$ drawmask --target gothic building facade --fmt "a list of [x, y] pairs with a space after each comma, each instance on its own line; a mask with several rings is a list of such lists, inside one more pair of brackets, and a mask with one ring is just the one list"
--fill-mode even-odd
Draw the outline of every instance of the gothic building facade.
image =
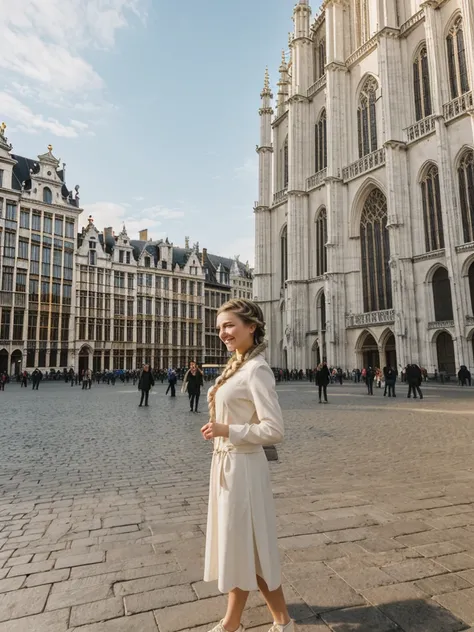
[[269, 324], [271, 365], [292, 368], [311, 368], [325, 357], [331, 365], [346, 368], [392, 364], [399, 368], [415, 361], [432, 373], [436, 369], [454, 373], [461, 363], [474, 369], [474, 3], [470, 0], [325, 0], [319, 14], [313, 19], [308, 0], [299, 0], [294, 10], [289, 54], [283, 52], [276, 104], [266, 75], [260, 111], [259, 198], [255, 205], [256, 247], [255, 293]]

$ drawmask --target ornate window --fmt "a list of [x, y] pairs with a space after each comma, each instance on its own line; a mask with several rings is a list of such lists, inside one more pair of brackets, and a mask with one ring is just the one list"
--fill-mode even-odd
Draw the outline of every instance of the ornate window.
[[314, 49], [314, 78], [316, 82], [319, 79], [325, 74], [326, 60], [326, 40], [323, 36], [318, 42]]
[[354, 0], [355, 12], [356, 41], [357, 48], [365, 43], [370, 37], [370, 17], [369, 13], [368, 0]]
[[458, 168], [460, 195], [462, 222], [464, 239], [465, 243], [474, 241], [474, 151], [471, 150], [466, 153], [462, 159]]
[[324, 109], [321, 114], [319, 119], [315, 127], [315, 173], [327, 167], [327, 125], [326, 110]]
[[320, 211], [316, 220], [316, 275], [320, 276], [327, 272], [327, 251], [326, 247], [327, 239], [327, 214], [325, 208]]
[[423, 46], [413, 63], [414, 94], [415, 98], [415, 112], [417, 121], [432, 115], [432, 110], [430, 81], [427, 51], [426, 46]]
[[460, 15], [455, 21], [449, 32], [447, 39], [447, 48], [449, 75], [451, 98], [453, 99], [467, 92], [470, 90], [467, 67], [463, 28], [463, 21]]
[[44, 202], [48, 204], [52, 204], [52, 192], [50, 188], [46, 187], [44, 187], [43, 192], [43, 202]]
[[283, 286], [288, 277], [288, 234], [287, 227], [286, 224], [282, 231], [280, 240], [281, 256], [281, 284], [283, 288]]
[[378, 189], [374, 189], [368, 196], [363, 209], [360, 226], [364, 311], [368, 312], [392, 309], [392, 298], [391, 275], [389, 264], [390, 254], [389, 234], [387, 228], [387, 205], [385, 195]]
[[376, 94], [378, 87], [378, 83], [374, 77], [369, 76], [363, 86], [359, 97], [358, 118], [358, 133], [359, 157], [362, 157], [373, 152], [377, 149], [377, 133], [376, 110]]
[[428, 252], [444, 248], [444, 240], [440, 193], [439, 176], [437, 165], [432, 165], [421, 182], [422, 193], [423, 211], [425, 235], [425, 243], [426, 251]]
[[287, 136], [284, 143], [283, 150], [283, 187], [285, 190], [288, 186], [289, 176], [289, 164], [288, 141], [288, 136]]

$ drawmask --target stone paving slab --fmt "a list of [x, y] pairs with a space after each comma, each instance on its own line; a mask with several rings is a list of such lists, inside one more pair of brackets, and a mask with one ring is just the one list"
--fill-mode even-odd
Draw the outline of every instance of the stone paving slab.
[[[16, 392], [14, 385], [1, 396], [9, 414], [0, 420], [0, 632], [207, 632], [223, 615], [226, 605], [215, 584], [202, 582], [210, 450], [198, 433], [206, 415], [188, 416], [186, 398], [167, 399], [161, 386], [152, 393], [150, 410], [137, 409], [135, 388], [99, 386], [86, 393], [57, 384], [46, 385], [38, 394]], [[285, 593], [299, 632], [396, 632], [474, 632], [474, 473], [472, 466], [474, 390], [445, 389], [446, 400], [440, 398], [432, 388], [416, 408], [400, 398], [394, 403], [376, 395], [369, 399], [355, 385], [330, 390], [331, 405], [321, 411], [314, 406], [314, 391], [306, 384], [281, 386], [280, 395], [287, 428], [287, 440], [279, 449], [280, 462], [271, 464], [282, 558]], [[250, 596], [244, 620], [251, 632], [268, 632], [272, 618], [257, 592]]]

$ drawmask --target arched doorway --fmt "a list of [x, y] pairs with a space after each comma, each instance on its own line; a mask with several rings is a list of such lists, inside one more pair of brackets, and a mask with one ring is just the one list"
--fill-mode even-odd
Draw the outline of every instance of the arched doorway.
[[370, 367], [375, 368], [380, 366], [380, 360], [378, 346], [373, 335], [367, 332], [362, 345], [361, 349], [363, 360], [363, 367], [366, 368]]
[[79, 376], [80, 374], [81, 376], [83, 371], [88, 370], [89, 366], [89, 362], [90, 348], [87, 346], [83, 346], [85, 347], [82, 347], [79, 353]]
[[456, 375], [456, 368], [454, 346], [451, 335], [447, 331], [443, 331], [437, 336], [436, 343], [438, 366], [438, 371], [446, 371], [448, 375]]
[[396, 346], [395, 337], [393, 333], [389, 335], [386, 341], [384, 349], [385, 353], [385, 360], [386, 366], [390, 366], [397, 369], [397, 361]]
[[22, 369], [22, 352], [19, 350], [15, 350], [11, 355], [10, 361], [11, 365], [11, 373], [15, 375], [19, 375]]
[[1, 349], [0, 352], [0, 373], [8, 372], [8, 353], [5, 349]]
[[437, 322], [449, 320], [453, 320], [453, 313], [451, 289], [450, 282], [447, 269], [443, 267], [439, 267], [435, 272], [432, 279], [435, 320]]
[[319, 344], [319, 340], [316, 340], [313, 345], [312, 349], [311, 360], [311, 368], [314, 369], [321, 363], [321, 352]]

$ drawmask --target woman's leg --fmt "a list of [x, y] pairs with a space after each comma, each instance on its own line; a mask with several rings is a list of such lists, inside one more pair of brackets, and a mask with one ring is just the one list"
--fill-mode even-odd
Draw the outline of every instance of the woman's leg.
[[198, 412], [198, 408], [200, 396], [200, 392], [198, 391], [195, 395], [195, 403], [194, 408], [195, 412]]
[[139, 406], [142, 406], [143, 404], [145, 391], [143, 390], [141, 390], [141, 397]]
[[228, 593], [228, 600], [227, 611], [223, 621], [224, 626], [228, 632], [234, 632], [240, 627], [243, 612], [246, 604], [249, 593], [248, 591], [243, 591], [237, 588], [236, 588]]
[[272, 615], [274, 622], [282, 625], [286, 625], [291, 621], [284, 596], [282, 586], [273, 591], [269, 591], [267, 584], [263, 579], [257, 575], [257, 583], [262, 594]]
[[148, 406], [149, 390], [146, 390], [145, 393], [145, 406]]

